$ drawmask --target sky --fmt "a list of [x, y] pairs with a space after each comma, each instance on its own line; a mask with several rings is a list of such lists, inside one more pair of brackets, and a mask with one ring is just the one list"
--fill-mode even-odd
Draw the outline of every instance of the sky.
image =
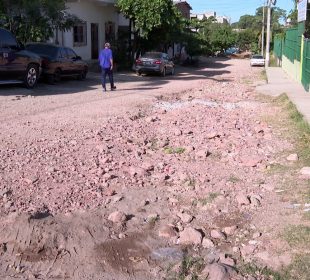
[[[203, 13], [209, 11], [215, 11], [218, 16], [226, 16], [231, 18], [231, 23], [235, 22], [239, 20], [240, 16], [247, 14], [254, 15], [257, 7], [263, 6], [264, 0], [233, 0], [235, 1], [227, 0], [186, 0], [193, 8], [192, 13]], [[276, 6], [289, 12], [293, 7], [293, 0], [277, 0]]]

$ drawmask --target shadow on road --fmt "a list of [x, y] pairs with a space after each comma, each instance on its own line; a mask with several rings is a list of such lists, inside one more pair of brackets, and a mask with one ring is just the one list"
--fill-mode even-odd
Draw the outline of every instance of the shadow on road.
[[[120, 85], [123, 83], [136, 83], [135, 86], [122, 89], [127, 91], [131, 90], [134, 91], [159, 89], [166, 84], [168, 84], [171, 80], [178, 81], [186, 81], [208, 79], [219, 81], [231, 81], [224, 76], [230, 73], [226, 68], [230, 66], [228, 58], [204, 58], [197, 67], [192, 67], [176, 66], [176, 74], [172, 76], [168, 74], [166, 77], [162, 77], [154, 75], [138, 76], [131, 72], [123, 72], [115, 73], [115, 82]], [[71, 78], [64, 79], [56, 85], [50, 85], [40, 81], [38, 85], [35, 89], [28, 90], [21, 85], [0, 85], [0, 96], [17, 96], [17, 98], [25, 97], [30, 95], [37, 96], [59, 95], [66, 94], [72, 94], [92, 91], [93, 90], [101, 90], [101, 86], [100, 73], [90, 73], [87, 79], [83, 81], [78, 81]]]

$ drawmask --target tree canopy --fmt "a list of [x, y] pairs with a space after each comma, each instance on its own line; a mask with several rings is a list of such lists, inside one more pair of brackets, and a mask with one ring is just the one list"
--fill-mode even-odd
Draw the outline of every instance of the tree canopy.
[[42, 41], [46, 40], [52, 36], [54, 30], [68, 30], [78, 21], [77, 17], [67, 12], [65, 4], [66, 0], [52, 0], [54, 1], [46, 0], [0, 0], [0, 26], [4, 27], [13, 32], [20, 41], [24, 43], [30, 41]]
[[172, 0], [155, 0], [151, 1], [139, 0], [117, 0], [117, 6], [122, 13], [128, 18], [132, 20], [136, 29], [139, 30], [140, 37], [148, 37], [148, 36], [152, 30], [165, 26], [171, 26], [175, 24], [179, 16], [177, 11], [174, 5]]

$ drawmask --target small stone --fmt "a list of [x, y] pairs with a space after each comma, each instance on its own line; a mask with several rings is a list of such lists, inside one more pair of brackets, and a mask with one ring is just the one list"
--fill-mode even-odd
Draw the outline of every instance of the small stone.
[[217, 132], [213, 131], [214, 132], [210, 132], [206, 134], [206, 136], [208, 139], [212, 139], [218, 137], [219, 136]]
[[236, 231], [238, 227], [236, 225], [232, 225], [234, 226], [225, 227], [223, 230], [225, 234], [229, 236], [233, 235]]
[[203, 248], [210, 249], [215, 247], [215, 246], [212, 240], [211, 240], [207, 238], [203, 238], [202, 244]]
[[210, 234], [211, 237], [215, 239], [218, 239], [225, 240], [226, 238], [225, 234], [220, 231], [216, 230], [212, 230]]
[[298, 161], [298, 159], [299, 159], [297, 154], [296, 153], [294, 154], [290, 154], [286, 159], [289, 161]]
[[253, 234], [253, 239], [257, 239], [257, 238], [261, 237], [262, 234], [259, 232], [257, 232]]
[[247, 195], [242, 194], [238, 194], [236, 197], [236, 200], [239, 205], [250, 205], [250, 201]]
[[252, 196], [250, 197], [251, 205], [255, 207], [260, 207], [261, 206], [261, 202], [260, 201], [257, 197]]
[[108, 218], [108, 220], [112, 221], [114, 223], [121, 223], [125, 222], [127, 218], [125, 214], [123, 212], [119, 211], [114, 211], [116, 212], [111, 213]]
[[221, 263], [227, 265], [231, 267], [234, 267], [236, 263], [235, 260], [229, 257], [223, 257], [225, 258], [221, 258]]
[[193, 216], [186, 213], [178, 213], [177, 215], [181, 220], [183, 223], [189, 223], [193, 220]]
[[159, 237], [168, 238], [173, 238], [178, 236], [178, 235], [174, 227], [170, 225], [165, 225], [160, 228], [158, 233]]
[[304, 167], [300, 170], [300, 174], [308, 178], [309, 176], [310, 178], [310, 167]]
[[242, 256], [245, 256], [250, 255], [254, 253], [256, 247], [252, 245], [247, 245], [245, 246], [240, 249]]
[[191, 227], [187, 227], [189, 228], [185, 228], [180, 234], [179, 243], [182, 244], [189, 244], [200, 245], [202, 241], [202, 233], [199, 231]]
[[207, 265], [204, 269], [201, 274], [201, 276], [205, 277], [209, 277], [206, 279], [211, 280], [227, 280], [231, 279], [231, 274], [233, 271], [233, 269], [223, 264], [216, 263], [212, 263], [214, 264]]
[[122, 196], [115, 196], [112, 201], [114, 203], [116, 203], [122, 200], [123, 200], [124, 197]]

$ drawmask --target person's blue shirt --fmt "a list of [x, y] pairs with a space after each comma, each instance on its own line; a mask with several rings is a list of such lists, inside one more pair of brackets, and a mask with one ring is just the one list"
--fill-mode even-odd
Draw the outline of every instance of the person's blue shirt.
[[103, 68], [107, 69], [111, 67], [111, 61], [113, 57], [112, 52], [112, 50], [108, 48], [106, 48], [100, 51], [99, 60], [101, 68]]

